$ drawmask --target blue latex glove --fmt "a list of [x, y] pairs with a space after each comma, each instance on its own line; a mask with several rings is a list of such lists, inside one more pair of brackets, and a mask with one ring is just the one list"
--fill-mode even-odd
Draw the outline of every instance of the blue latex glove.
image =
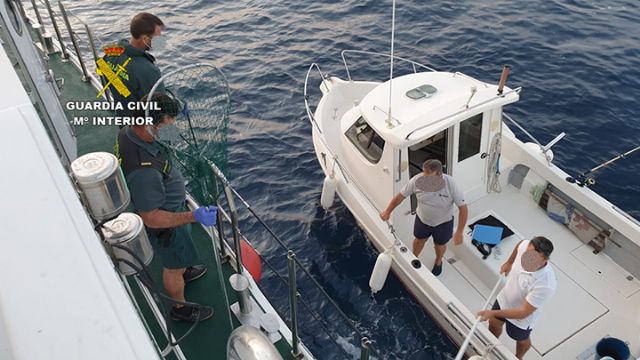
[[217, 216], [217, 207], [213, 206], [209, 206], [205, 207], [200, 207], [193, 212], [194, 219], [201, 224], [205, 226], [212, 226], [216, 224]]

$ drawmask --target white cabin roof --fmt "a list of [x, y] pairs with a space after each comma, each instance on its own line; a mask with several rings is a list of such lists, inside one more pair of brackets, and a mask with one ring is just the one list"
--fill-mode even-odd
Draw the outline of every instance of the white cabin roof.
[[[397, 146], [406, 146], [423, 139], [428, 134], [432, 134], [476, 114], [491, 108], [497, 108], [516, 101], [520, 98], [517, 92], [505, 86], [503, 96], [497, 96], [497, 85], [485, 83], [461, 73], [441, 72], [423, 72], [401, 76], [393, 79], [391, 86], [393, 93], [391, 100], [392, 107], [393, 127], [389, 128], [386, 123], [389, 104], [389, 92], [390, 82], [386, 81], [375, 88], [364, 97], [359, 106], [361, 112], [367, 121], [385, 141]], [[405, 93], [422, 85], [432, 85], [438, 90], [431, 96], [416, 100], [409, 98]], [[471, 94], [472, 86], [478, 90], [471, 100], [468, 110], [465, 106]], [[410, 134], [409, 139], [405, 138]]]

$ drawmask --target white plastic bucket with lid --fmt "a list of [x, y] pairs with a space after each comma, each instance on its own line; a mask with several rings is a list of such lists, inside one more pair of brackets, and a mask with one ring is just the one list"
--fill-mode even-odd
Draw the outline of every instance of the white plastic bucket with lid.
[[[103, 233], [105, 237], [105, 241], [110, 245], [114, 257], [129, 262], [139, 269], [149, 264], [153, 257], [153, 250], [144, 227], [143, 221], [138, 215], [131, 213], [123, 213], [116, 218], [103, 224]], [[116, 265], [121, 273], [126, 276], [133, 275], [139, 271], [123, 261], [116, 261]], [[125, 247], [127, 250], [120, 248]]]
[[72, 172], [79, 185], [83, 199], [92, 217], [98, 221], [113, 218], [126, 209], [129, 204], [130, 198], [129, 192], [117, 158], [112, 154], [105, 152], [94, 152], [82, 156], [73, 161], [71, 165]]

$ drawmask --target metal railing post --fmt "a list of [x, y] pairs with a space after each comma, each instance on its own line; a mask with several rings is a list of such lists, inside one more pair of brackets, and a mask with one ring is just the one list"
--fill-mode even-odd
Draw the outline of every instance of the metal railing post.
[[360, 360], [369, 360], [370, 350], [370, 346], [371, 342], [367, 337], [363, 337], [361, 340], [361, 353]]
[[35, 0], [31, 0], [31, 3], [37, 19], [38, 24], [32, 24], [32, 28], [36, 30], [39, 40], [42, 45], [42, 51], [45, 55], [48, 53], [46, 41], [44, 35], [46, 31], [45, 32], [43, 21], [36, 3]]
[[230, 213], [232, 230], [233, 234], [235, 255], [236, 261], [236, 269], [238, 274], [243, 274], [243, 266], [241, 252], [241, 241], [238, 229], [237, 214], [235, 203], [233, 198], [233, 194], [228, 184], [225, 183], [224, 188]]
[[[223, 221], [222, 215], [220, 211], [218, 211], [217, 214], [217, 219], [216, 226], [218, 234], [219, 239], [220, 253], [219, 259], [224, 263], [228, 260], [228, 257], [226, 253], [225, 244], [225, 239], [224, 230], [222, 226], [222, 219]], [[218, 201], [217, 205], [218, 209], [220, 209], [220, 205]]]
[[[225, 304], [229, 304], [229, 300], [223, 274], [222, 265], [219, 260], [219, 256], [215, 243], [212, 243], [213, 251], [215, 257], [217, 258], [215, 262], [216, 266], [216, 270], [218, 273], [218, 279], [224, 298]], [[229, 324], [229, 331], [232, 331], [234, 329], [233, 320], [231, 313], [231, 309], [227, 306], [226, 310]], [[211, 232], [213, 235], [213, 227], [211, 227]]]
[[50, 19], [52, 23], [53, 28], [60, 46], [61, 54], [61, 59], [65, 60], [68, 59], [68, 54], [65, 46], [63, 42], [62, 36], [58, 25], [56, 20], [49, 0], [44, 0], [46, 6], [49, 14]]
[[299, 343], [297, 317], [297, 289], [296, 278], [295, 255], [293, 251], [289, 250], [287, 254], [288, 261], [289, 279], [289, 295], [291, 318], [292, 346], [292, 354], [294, 358], [298, 358], [301, 354], [299, 350]]
[[64, 21], [75, 51], [83, 74], [82, 81], [89, 81], [89, 78], [86, 67], [76, 40], [68, 17], [65, 9], [61, 1], [59, 1], [58, 4]]
[[42, 27], [40, 29], [44, 32], [43, 22], [38, 8], [35, 0], [31, 0], [31, 3], [35, 14], [38, 22]]
[[247, 279], [244, 275], [238, 274], [232, 274], [229, 279], [230, 284], [233, 289], [236, 293], [239, 305], [240, 313], [244, 315], [248, 315], [251, 314], [252, 310], [251, 302], [249, 292], [249, 283]]
[[[89, 45], [91, 49], [94, 61], [97, 65], [98, 55], [95, 45], [93, 34], [91, 30], [88, 25], [85, 22], [84, 26], [87, 33], [87, 34]], [[104, 87], [107, 83], [104, 76], [100, 75], [99, 77], [102, 85]], [[109, 89], [108, 88], [106, 97], [109, 99], [113, 100]]]

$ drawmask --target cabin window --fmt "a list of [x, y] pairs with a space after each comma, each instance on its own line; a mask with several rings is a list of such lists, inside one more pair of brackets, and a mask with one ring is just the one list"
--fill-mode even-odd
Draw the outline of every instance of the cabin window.
[[375, 164], [379, 162], [383, 152], [385, 142], [373, 129], [365, 120], [362, 116], [346, 131], [345, 135], [354, 145], [366, 159]]
[[480, 149], [482, 129], [483, 114], [481, 113], [461, 122], [460, 125], [459, 141], [458, 158], [458, 162], [460, 162], [479, 153]]

